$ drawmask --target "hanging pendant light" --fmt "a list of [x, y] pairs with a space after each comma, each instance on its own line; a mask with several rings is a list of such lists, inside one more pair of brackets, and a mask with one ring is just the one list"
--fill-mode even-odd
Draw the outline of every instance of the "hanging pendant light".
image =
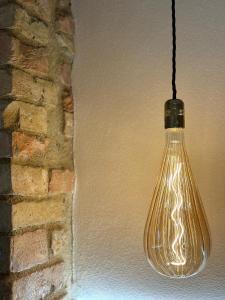
[[205, 214], [197, 188], [194, 181], [184, 143], [184, 105], [183, 101], [176, 98], [176, 38], [175, 15], [175, 0], [172, 0], [172, 18], [173, 48], [172, 63], [173, 67], [172, 76], [172, 82], [173, 98], [165, 102], [165, 115], [166, 145], [160, 175], [154, 193], [145, 227], [144, 238], [144, 247], [147, 259], [151, 266], [159, 273], [166, 276], [174, 278], [185, 278], [196, 274], [201, 271], [204, 267], [210, 251], [210, 238]]

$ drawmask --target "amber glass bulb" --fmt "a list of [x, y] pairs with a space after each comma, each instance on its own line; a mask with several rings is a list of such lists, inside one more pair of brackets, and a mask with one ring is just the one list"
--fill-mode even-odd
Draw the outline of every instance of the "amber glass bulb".
[[210, 238], [205, 215], [198, 191], [195, 185], [187, 155], [184, 144], [184, 128], [170, 128], [166, 130], [166, 146], [160, 174], [154, 193], [146, 224], [144, 235], [144, 246], [146, 255], [149, 263], [157, 272], [168, 277], [181, 278], [189, 277], [198, 273], [203, 269], [210, 251]]

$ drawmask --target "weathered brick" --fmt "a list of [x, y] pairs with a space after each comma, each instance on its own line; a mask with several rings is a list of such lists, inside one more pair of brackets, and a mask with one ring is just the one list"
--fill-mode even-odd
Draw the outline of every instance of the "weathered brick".
[[17, 66], [29, 72], [42, 76], [47, 76], [49, 71], [48, 52], [44, 47], [34, 47], [30, 45], [24, 44], [19, 40], [11, 36], [6, 31], [0, 31], [0, 44], [2, 45], [0, 48], [0, 64], [9, 64]]
[[11, 100], [5, 100], [1, 99], [0, 104], [0, 129], [3, 129], [4, 127], [4, 112], [7, 107], [11, 102]]
[[52, 170], [51, 175], [49, 186], [49, 192], [53, 193], [60, 192], [72, 192], [74, 187], [74, 172], [69, 170]]
[[11, 264], [11, 268], [10, 268], [12, 272], [19, 272], [37, 265], [48, 261], [48, 243], [47, 234], [46, 230], [40, 229], [35, 231], [24, 233], [24, 234], [11, 237]]
[[55, 256], [61, 256], [63, 254], [66, 243], [68, 238], [66, 234], [67, 232], [64, 230], [56, 230], [52, 232], [51, 242], [51, 246], [52, 254]]
[[58, 104], [59, 100], [58, 99], [58, 87], [53, 83], [49, 81], [37, 78], [35, 78], [28, 74], [20, 70], [16, 69], [2, 69], [0, 72], [0, 81], [1, 83], [0, 96], [10, 96], [16, 99], [21, 101], [33, 103], [37, 105], [45, 105], [48, 103], [54, 104]]
[[58, 105], [59, 103], [59, 89], [56, 85], [55, 83], [45, 80], [37, 78], [35, 81], [39, 86], [39, 91], [42, 87], [42, 92], [41, 96], [43, 100], [43, 104], [45, 105], [49, 104]]
[[19, 108], [20, 106], [19, 113], [20, 111], [19, 118], [20, 130], [25, 130], [36, 133], [47, 133], [47, 114], [46, 110], [42, 107], [38, 107], [27, 103], [19, 103]]
[[63, 275], [64, 273], [64, 267], [63, 263], [61, 263], [50, 267], [41, 271], [35, 272], [25, 277], [21, 278], [17, 280], [13, 283], [12, 293], [13, 295], [12, 300], [30, 300], [30, 299], [34, 300], [38, 300], [43, 299], [52, 292], [61, 289], [65, 286], [65, 280]]
[[71, 15], [63, 15], [59, 16], [56, 22], [56, 31], [64, 33], [72, 36], [74, 33], [74, 23], [73, 19]]
[[65, 136], [71, 137], [73, 136], [74, 128], [74, 115], [71, 113], [65, 112], [64, 115], [64, 119], [65, 123], [64, 132]]
[[57, 139], [53, 138], [49, 139], [49, 143], [47, 148], [46, 159], [45, 163], [49, 168], [54, 169], [61, 168], [70, 169], [73, 164], [73, 139], [71, 138], [67, 138], [62, 135], [57, 135]]
[[4, 29], [11, 30], [13, 34], [23, 41], [31, 44], [37, 46], [43, 46], [47, 45], [48, 41], [48, 27], [42, 22], [36, 19], [31, 17], [26, 11], [19, 6], [14, 4], [10, 4], [5, 6], [0, 7], [0, 29]]
[[44, 224], [48, 223], [63, 222], [65, 221], [65, 214], [66, 210], [64, 196], [58, 197], [44, 200], [36, 202], [30, 201], [22, 202], [12, 205], [12, 227], [14, 230], [25, 227], [30, 226], [35, 226]]
[[47, 193], [48, 189], [48, 171], [45, 169], [37, 167], [33, 168], [34, 167], [22, 166], [13, 164], [11, 167], [12, 185], [12, 189], [15, 194], [24, 195], [44, 195]]
[[47, 22], [48, 22], [51, 20], [52, 12], [52, 7], [53, 1], [49, 0], [34, 0], [36, 1], [30, 0], [16, 0], [16, 2], [23, 6], [29, 13]]
[[47, 132], [47, 113], [45, 109], [46, 108], [36, 106], [28, 103], [25, 103], [17, 101], [13, 101], [5, 108], [3, 114], [2, 113], [3, 121], [3, 128], [9, 128], [14, 129], [19, 128], [22, 130], [29, 131], [35, 133], [46, 134]]
[[[10, 95], [18, 100], [23, 100], [21, 101], [33, 103], [37, 105], [44, 104], [43, 87], [37, 83], [37, 82], [33, 77], [26, 73], [20, 70], [14, 69], [12, 71], [11, 69], [12, 82], [12, 86], [5, 90], [3, 95]], [[2, 79], [4, 75], [3, 70], [2, 72], [2, 76], [0, 72], [0, 78]]]
[[25, 103], [17, 101], [13, 101], [5, 108], [3, 114], [2, 113], [3, 121], [3, 128], [7, 129], [8, 128], [14, 129], [19, 128], [22, 130], [29, 131], [35, 133], [46, 134], [47, 132], [47, 113], [45, 109], [45, 108], [27, 103]]
[[73, 99], [72, 95], [70, 95], [66, 97], [63, 99], [63, 106], [65, 111], [69, 112], [73, 112], [74, 108], [73, 110]]
[[57, 135], [62, 135], [63, 131], [63, 109], [62, 105], [48, 105], [47, 108], [47, 120], [48, 124], [47, 129], [48, 136], [52, 138], [53, 139], [57, 137], [59, 136]]
[[12, 139], [13, 161], [16, 162], [20, 162], [27, 163], [31, 162], [34, 164], [43, 164], [45, 158], [47, 145], [48, 145], [48, 141], [47, 139], [43, 139], [35, 136], [24, 134], [26, 133], [18, 132], [14, 131], [12, 134]]
[[69, 13], [71, 9], [71, 0], [58, 0], [57, 3], [57, 8], [59, 15], [61, 12], [66, 13], [64, 12]]
[[[71, 13], [71, 0], [0, 0], [0, 80], [1, 84], [0, 93], [0, 169], [0, 193], [8, 195], [1, 195], [0, 204], [0, 231], [8, 236], [0, 236], [0, 272], [7, 273], [8, 285], [6, 289], [0, 282], [0, 299], [21, 300], [33, 300], [62, 298], [66, 285], [69, 290], [71, 271], [71, 209], [74, 174], [70, 171], [73, 167], [73, 102], [71, 92], [71, 69], [74, 52], [73, 37], [74, 26]], [[51, 266], [60, 259], [64, 259], [66, 273], [62, 264]], [[37, 270], [29, 275], [32, 270]]]
[[65, 34], [57, 34], [56, 37], [58, 44], [60, 48], [59, 51], [61, 52], [61, 56], [65, 58], [69, 63], [72, 63], [74, 55], [74, 45], [72, 40], [68, 38]]
[[9, 129], [9, 128], [13, 129], [18, 127], [19, 125], [19, 106], [17, 102], [15, 101], [13, 101], [6, 106], [2, 112], [2, 121], [1, 128]]
[[60, 76], [59, 76], [61, 84], [67, 88], [70, 88], [71, 86], [71, 64], [70, 64], [65, 63], [60, 66]]

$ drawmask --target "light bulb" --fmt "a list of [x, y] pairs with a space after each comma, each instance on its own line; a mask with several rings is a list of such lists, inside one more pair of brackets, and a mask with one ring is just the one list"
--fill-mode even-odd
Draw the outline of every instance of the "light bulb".
[[154, 193], [149, 212], [145, 228], [144, 237], [144, 246], [147, 259], [151, 266], [159, 273], [166, 276], [176, 278], [185, 278], [196, 274], [203, 269], [210, 251], [210, 238], [206, 218], [199, 194], [194, 181], [184, 143], [184, 106], [181, 100], [167, 100], [165, 107], [166, 146], [160, 174]]

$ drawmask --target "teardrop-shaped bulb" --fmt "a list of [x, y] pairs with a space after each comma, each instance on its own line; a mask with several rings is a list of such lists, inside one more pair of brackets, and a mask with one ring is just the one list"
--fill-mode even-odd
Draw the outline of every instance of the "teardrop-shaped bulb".
[[210, 238], [206, 218], [199, 194], [194, 182], [184, 144], [184, 128], [168, 128], [166, 131], [166, 146], [160, 175], [155, 189], [144, 232], [144, 247], [147, 258], [152, 267], [159, 273], [168, 277], [181, 278], [185, 278], [198, 273], [203, 269], [210, 251]]

